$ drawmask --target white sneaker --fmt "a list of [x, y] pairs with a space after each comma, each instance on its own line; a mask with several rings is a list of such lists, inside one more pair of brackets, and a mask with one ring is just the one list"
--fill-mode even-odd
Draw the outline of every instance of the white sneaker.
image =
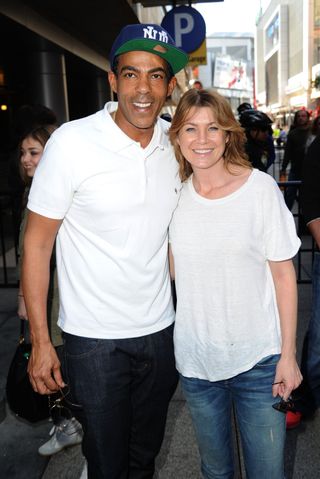
[[82, 437], [83, 435], [82, 428], [79, 422], [74, 418], [69, 419], [65, 419], [56, 426], [53, 426], [49, 434], [53, 437], [49, 440], [38, 449], [38, 453], [43, 456], [47, 456], [55, 454], [67, 447], [79, 444], [82, 442]]
[[81, 476], [80, 475], [80, 479], [88, 479], [87, 465], [87, 461], [85, 461]]

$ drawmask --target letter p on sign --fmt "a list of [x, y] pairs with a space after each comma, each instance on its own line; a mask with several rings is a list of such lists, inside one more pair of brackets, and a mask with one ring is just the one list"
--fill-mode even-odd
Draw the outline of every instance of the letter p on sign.
[[194, 21], [193, 16], [188, 13], [177, 13], [174, 17], [175, 42], [177, 47], [182, 48], [182, 36], [189, 33], [193, 31], [195, 22]]
[[193, 52], [204, 42], [206, 35], [206, 27], [205, 22], [201, 14], [194, 8], [186, 6], [181, 6], [179, 7], [175, 7], [166, 14], [161, 24], [161, 25], [173, 38], [177, 47], [182, 48], [187, 53]]

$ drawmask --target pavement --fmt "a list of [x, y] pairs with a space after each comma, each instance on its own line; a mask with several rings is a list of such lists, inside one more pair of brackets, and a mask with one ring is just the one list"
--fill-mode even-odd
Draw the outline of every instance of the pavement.
[[[81, 446], [71, 447], [49, 458], [40, 457], [37, 452], [39, 446], [49, 438], [50, 422], [46, 420], [36, 424], [30, 424], [18, 418], [10, 412], [7, 405], [3, 408], [4, 402], [6, 377], [9, 365], [17, 345], [19, 334], [19, 320], [16, 314], [17, 288], [0, 288], [0, 422], [0, 460], [0, 479], [86, 479], [85, 461], [81, 452]], [[189, 412], [179, 387], [170, 405], [164, 442], [156, 464], [156, 479], [200, 479], [199, 456]], [[286, 479], [318, 479], [320, 475], [320, 414], [319, 410], [311, 421], [301, 423], [300, 427], [287, 433], [286, 454]], [[302, 342], [309, 319], [311, 303], [311, 284], [299, 284], [298, 358], [301, 354]], [[240, 463], [235, 478], [246, 478], [240, 456]], [[310, 259], [303, 258], [305, 272], [310, 270]]]

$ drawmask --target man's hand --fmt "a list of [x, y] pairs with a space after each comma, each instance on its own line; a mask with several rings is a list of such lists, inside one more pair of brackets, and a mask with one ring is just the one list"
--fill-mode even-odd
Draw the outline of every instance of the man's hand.
[[55, 350], [51, 343], [47, 343], [43, 345], [33, 345], [31, 354], [28, 365], [28, 373], [33, 389], [40, 394], [52, 394], [65, 387], [65, 384], [62, 378], [60, 367], [60, 363]]

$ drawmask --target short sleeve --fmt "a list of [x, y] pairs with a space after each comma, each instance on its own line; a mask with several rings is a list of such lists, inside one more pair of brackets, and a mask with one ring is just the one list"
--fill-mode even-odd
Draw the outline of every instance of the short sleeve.
[[64, 145], [63, 136], [61, 141], [56, 136], [55, 132], [47, 143], [42, 157], [35, 173], [32, 184], [27, 205], [28, 209], [43, 216], [54, 219], [63, 219], [71, 204], [75, 189], [74, 182], [75, 176], [72, 171], [72, 156], [69, 154], [67, 145]]
[[297, 235], [296, 228], [293, 216], [287, 207], [284, 200], [283, 195], [275, 181], [270, 176], [264, 190], [263, 203], [264, 231], [265, 252], [267, 260], [274, 261], [283, 261], [294, 257], [298, 252], [301, 242]]

